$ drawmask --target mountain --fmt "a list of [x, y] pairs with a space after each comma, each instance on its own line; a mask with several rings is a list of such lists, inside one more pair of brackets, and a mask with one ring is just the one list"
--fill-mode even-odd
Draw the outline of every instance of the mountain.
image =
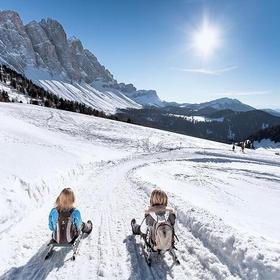
[[[84, 48], [82, 43], [77, 37], [68, 37], [63, 27], [58, 21], [48, 18], [38, 22], [34, 20], [24, 25], [18, 13], [11, 11], [0, 11], [0, 62], [21, 73], [26, 75], [27, 77], [60, 97], [87, 104], [98, 110], [103, 110], [109, 113], [114, 113], [117, 109], [149, 107], [153, 106], [158, 107], [167, 107], [186, 108], [194, 110], [199, 110], [210, 107], [218, 110], [229, 109], [235, 111], [247, 111], [255, 109], [235, 99], [223, 98], [198, 104], [180, 104], [173, 102], [168, 102], [162, 101], [154, 90], [137, 90], [133, 84], [118, 83], [109, 70], [104, 67], [98, 60], [88, 49]], [[104, 103], [101, 99], [105, 99]]]
[[96, 57], [88, 50], [83, 48], [81, 41], [75, 37], [68, 39], [66, 34], [62, 26], [58, 21], [50, 19], [44, 19], [39, 22], [33, 21], [24, 25], [19, 15], [13, 11], [0, 11], [0, 35], [2, 48], [0, 54], [2, 63], [6, 63], [21, 72], [32, 75], [33, 74], [51, 79], [55, 78], [67, 81], [83, 81], [90, 83], [97, 79], [101, 79], [104, 81], [114, 83], [113, 75], [99, 63]]
[[4, 64], [24, 75], [46, 89], [59, 96], [74, 101], [82, 102], [96, 109], [104, 111], [108, 113], [113, 113], [120, 108], [140, 108], [144, 105], [158, 105], [160, 101], [155, 91], [137, 90], [132, 84], [118, 83], [110, 72], [98, 60], [89, 50], [84, 48], [81, 41], [75, 37], [68, 38], [61, 24], [57, 21], [49, 18], [40, 20], [40, 22], [34, 21], [24, 25], [18, 13], [11, 11], [0, 11], [0, 64]]
[[243, 112], [248, 111], [256, 109], [252, 107], [239, 101], [240, 100], [224, 97], [226, 98], [222, 98], [207, 102], [196, 104], [192, 104], [180, 105], [183, 107], [190, 108], [194, 109], [199, 110], [209, 107], [210, 107], [217, 110], [223, 110], [228, 109], [234, 111], [238, 111]]
[[157, 94], [155, 90], [139, 90], [137, 91], [125, 93], [125, 95], [139, 104], [140, 104], [147, 107], [153, 106], [156, 107], [164, 107], [164, 104], [160, 99]]

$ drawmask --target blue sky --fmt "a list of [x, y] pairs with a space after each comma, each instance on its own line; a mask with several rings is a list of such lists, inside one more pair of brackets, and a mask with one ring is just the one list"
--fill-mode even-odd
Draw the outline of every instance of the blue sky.
[[[113, 74], [119, 82], [134, 83], [138, 89], [156, 89], [160, 97], [165, 100], [181, 102], [200, 102], [225, 96], [235, 98], [259, 108], [280, 108], [280, 19], [279, 15], [280, 7], [280, 1], [274, 0], [267, 1], [253, 0], [136, 0], [83, 0], [79, 1], [63, 0], [50, 0], [46, 1], [30, 0], [7, 0], [0, 3], [0, 10], [11, 9], [18, 12], [25, 23], [43, 18], [50, 17], [58, 20], [64, 27], [68, 35], [80, 38], [84, 46], [93, 52], [98, 58]], [[195, 32], [200, 32], [203, 21], [206, 17], [210, 27], [218, 32], [218, 45], [209, 57], [203, 57], [193, 42]]]

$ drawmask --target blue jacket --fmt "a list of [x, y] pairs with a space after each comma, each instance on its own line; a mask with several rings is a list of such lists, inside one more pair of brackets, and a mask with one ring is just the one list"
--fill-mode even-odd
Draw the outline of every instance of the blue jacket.
[[[50, 213], [49, 216], [49, 228], [51, 231], [55, 231], [59, 215], [58, 210], [55, 208], [53, 208]], [[75, 209], [74, 209], [70, 216], [72, 220], [72, 222], [76, 227], [79, 231], [81, 229], [82, 223], [81, 215], [79, 210]]]

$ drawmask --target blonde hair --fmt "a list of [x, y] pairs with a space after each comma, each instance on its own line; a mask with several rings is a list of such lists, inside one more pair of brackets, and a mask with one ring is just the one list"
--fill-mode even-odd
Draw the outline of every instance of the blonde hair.
[[64, 188], [61, 192], [59, 196], [57, 198], [55, 203], [55, 207], [60, 211], [71, 210], [74, 206], [75, 200], [75, 196], [73, 190], [70, 188]]
[[156, 189], [152, 191], [150, 198], [150, 206], [157, 206], [155, 205], [167, 206], [168, 202], [168, 198], [166, 193], [162, 190], [160, 189]]

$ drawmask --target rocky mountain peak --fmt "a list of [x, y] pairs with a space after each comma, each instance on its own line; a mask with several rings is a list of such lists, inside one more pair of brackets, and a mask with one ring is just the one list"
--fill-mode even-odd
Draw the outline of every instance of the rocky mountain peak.
[[5, 23], [3, 24], [10, 25], [8, 24], [12, 23], [18, 27], [23, 25], [20, 17], [18, 13], [14, 11], [8, 10], [3, 10], [5, 11], [0, 11], [0, 24]]
[[82, 42], [76, 37], [68, 37], [62, 25], [56, 20], [50, 18], [44, 19], [38, 22], [34, 20], [24, 25], [18, 13], [11, 11], [0, 11], [0, 62], [7, 65], [15, 70], [24, 74], [29, 78], [33, 80], [58, 80], [64, 82], [79, 83], [84, 82], [88, 84], [94, 84], [102, 87], [102, 88], [118, 90], [134, 101], [144, 104], [160, 106], [161, 102], [155, 91], [137, 91], [133, 84], [117, 83], [110, 71], [100, 64], [96, 56], [87, 49], [84, 48]]
[[32, 79], [32, 73], [36, 72], [36, 78], [42, 78], [49, 77], [49, 79], [57, 79], [67, 81], [74, 81], [78, 82], [83, 81], [90, 83], [97, 79], [109, 82], [115, 82], [112, 74], [99, 63], [97, 59], [89, 50], [85, 50], [80, 40], [75, 37], [68, 38], [63, 26], [56, 20], [50, 18], [44, 19], [38, 22], [34, 20], [24, 25], [18, 13], [11, 11], [0, 11], [0, 42], [0, 63], [6, 64], [16, 70], [27, 75], [31, 74]]

